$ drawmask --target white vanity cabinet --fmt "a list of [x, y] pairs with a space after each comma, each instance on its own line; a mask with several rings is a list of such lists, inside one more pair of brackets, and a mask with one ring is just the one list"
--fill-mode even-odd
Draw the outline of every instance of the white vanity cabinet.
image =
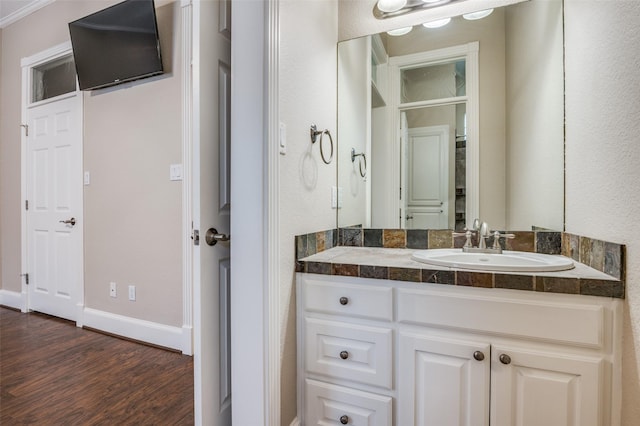
[[346, 424], [350, 425], [441, 426], [455, 425], [502, 426], [619, 426], [620, 390], [620, 352], [621, 300], [600, 297], [541, 293], [517, 290], [485, 289], [384, 280], [298, 273], [298, 347], [299, 419], [301, 425]]

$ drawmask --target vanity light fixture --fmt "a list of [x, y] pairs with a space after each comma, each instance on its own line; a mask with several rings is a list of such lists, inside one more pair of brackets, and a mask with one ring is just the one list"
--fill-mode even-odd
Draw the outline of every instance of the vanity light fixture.
[[464, 19], [469, 20], [478, 20], [486, 17], [490, 15], [493, 11], [493, 9], [487, 9], [485, 10], [480, 11], [464, 14], [462, 15]]
[[403, 15], [407, 13], [428, 9], [451, 3], [459, 2], [463, 0], [378, 0], [373, 9], [374, 16], [378, 19], [383, 19]]
[[381, 11], [386, 13], [390, 13], [395, 12], [402, 9], [406, 4], [408, 0], [379, 0], [377, 4], [377, 8]]
[[422, 25], [427, 28], [433, 29], [442, 27], [448, 24], [451, 20], [451, 18], [446, 18], [438, 20], [437, 20], [424, 23]]
[[406, 34], [410, 32], [413, 28], [412, 26], [408, 26], [410, 27], [405, 27], [388, 31], [387, 32], [388, 35], [395, 36], [401, 36]]

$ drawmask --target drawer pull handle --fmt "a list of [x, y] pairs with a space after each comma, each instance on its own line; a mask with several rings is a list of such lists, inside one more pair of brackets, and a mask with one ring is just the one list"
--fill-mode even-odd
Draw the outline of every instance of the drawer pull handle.
[[501, 354], [499, 357], [500, 362], [506, 365], [510, 364], [511, 363], [511, 359], [509, 355], [505, 354]]
[[347, 305], [349, 303], [349, 299], [346, 297], [340, 297], [339, 301], [341, 305]]
[[349, 420], [349, 417], [346, 415], [342, 415], [339, 420], [340, 420], [340, 423], [344, 425], [348, 424]]
[[344, 360], [348, 359], [349, 355], [348, 351], [341, 351], [339, 355], [340, 355], [340, 358]]
[[473, 355], [474, 359], [478, 361], [483, 361], [485, 357], [483, 352], [479, 351], [475, 351]]

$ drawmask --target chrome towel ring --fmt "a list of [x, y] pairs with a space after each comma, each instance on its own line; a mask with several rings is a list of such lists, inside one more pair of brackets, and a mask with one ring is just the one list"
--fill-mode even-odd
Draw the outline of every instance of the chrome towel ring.
[[[322, 159], [325, 164], [330, 164], [332, 160], [334, 152], [334, 146], [332, 137], [328, 129], [322, 130], [317, 130], [317, 127], [314, 123], [310, 128], [310, 134], [312, 145], [317, 141], [318, 134], [320, 136], [319, 143], [320, 148], [320, 152]], [[323, 144], [323, 136], [324, 134], [328, 135], [330, 144], [330, 152], [329, 159], [327, 160], [324, 153]]]
[[[355, 148], [352, 148], [351, 153], [351, 157], [352, 163], [355, 162], [355, 158], [360, 156], [362, 158], [359, 162], [359, 171], [362, 178], [366, 177], [367, 166], [366, 157], [365, 153], [361, 153], [357, 154], [356, 155]], [[364, 165], [364, 171], [363, 168], [363, 163]]]

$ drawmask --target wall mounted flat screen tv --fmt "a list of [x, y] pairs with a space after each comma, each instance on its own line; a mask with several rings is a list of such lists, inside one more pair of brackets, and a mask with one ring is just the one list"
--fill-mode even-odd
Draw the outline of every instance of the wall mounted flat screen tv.
[[110, 7], [69, 23], [69, 27], [73, 52], [80, 89], [85, 90], [96, 89], [161, 74], [163, 71], [154, 0], [127, 0]]

